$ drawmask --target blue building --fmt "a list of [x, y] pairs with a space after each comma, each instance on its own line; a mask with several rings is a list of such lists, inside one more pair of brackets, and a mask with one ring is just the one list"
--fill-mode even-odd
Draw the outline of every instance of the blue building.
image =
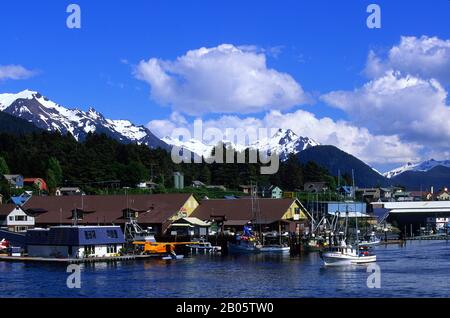
[[36, 257], [68, 258], [76, 258], [99, 257], [117, 256], [125, 241], [124, 235], [120, 226], [57, 226], [46, 229], [32, 229], [27, 231], [25, 240], [27, 252], [29, 256]]
[[7, 180], [10, 185], [11, 188], [20, 189], [24, 187], [24, 177], [21, 175], [15, 174], [17, 175], [8, 174], [7, 175], [3, 175], [3, 177]]

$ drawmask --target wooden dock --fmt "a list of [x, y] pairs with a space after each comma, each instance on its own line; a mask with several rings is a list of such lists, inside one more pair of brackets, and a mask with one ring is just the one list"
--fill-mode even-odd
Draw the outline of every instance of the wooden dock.
[[74, 258], [50, 258], [38, 257], [20, 256], [16, 257], [12, 256], [0, 255], [0, 261], [17, 262], [31, 262], [42, 263], [65, 264], [81, 264], [86, 263], [109, 262], [117, 262], [137, 260], [141, 260], [150, 259], [162, 256], [154, 254], [155, 255], [129, 255], [110, 257], [103, 257], [81, 258], [80, 259]]

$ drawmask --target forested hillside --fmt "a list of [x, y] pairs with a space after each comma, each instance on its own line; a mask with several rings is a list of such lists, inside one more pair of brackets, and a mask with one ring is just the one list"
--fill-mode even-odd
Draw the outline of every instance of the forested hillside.
[[[185, 184], [190, 185], [193, 180], [199, 180], [207, 184], [223, 185], [230, 189], [238, 189], [239, 185], [257, 181], [260, 185], [270, 184], [279, 185], [284, 191], [300, 189], [306, 181], [327, 181], [332, 185], [336, 184], [334, 178], [329, 176], [327, 171], [313, 163], [300, 164], [294, 155], [280, 165], [278, 173], [271, 175], [260, 175], [259, 164], [185, 164], [177, 165], [172, 162], [170, 155], [165, 149], [151, 149], [144, 145], [130, 144], [123, 144], [105, 135], [89, 134], [83, 142], [79, 143], [70, 135], [62, 135], [58, 133], [41, 132], [24, 135], [0, 134], [0, 174], [11, 173], [20, 174], [26, 177], [44, 177], [52, 192], [58, 186], [79, 186], [88, 193], [103, 193], [109, 189], [116, 189], [126, 187], [135, 187], [138, 182], [149, 180], [153, 173], [153, 181], [161, 185], [156, 191], [164, 192], [173, 186], [172, 172], [181, 170], [185, 176]], [[3, 181], [1, 192], [8, 195], [9, 191]]]

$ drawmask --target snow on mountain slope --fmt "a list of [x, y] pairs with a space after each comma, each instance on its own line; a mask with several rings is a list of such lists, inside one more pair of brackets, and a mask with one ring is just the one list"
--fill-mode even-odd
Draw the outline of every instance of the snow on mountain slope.
[[38, 94], [37, 92], [29, 90], [25, 90], [17, 94], [11, 94], [7, 93], [3, 94], [0, 94], [0, 111], [4, 110], [12, 104], [15, 100], [20, 99], [32, 99], [34, 94]]
[[283, 161], [288, 158], [289, 154], [296, 154], [305, 149], [319, 145], [319, 144], [312, 139], [305, 137], [297, 136], [292, 130], [288, 129], [279, 129], [272, 137], [265, 139], [260, 140], [250, 146], [250, 148], [255, 149], [262, 151], [267, 151], [270, 153], [277, 153]]
[[104, 133], [113, 138], [122, 142], [136, 142], [140, 144], [144, 144], [152, 148], [161, 147], [167, 149], [168, 145], [155, 136], [146, 128], [142, 126], [137, 126], [126, 120], [116, 120], [106, 119], [102, 114], [91, 108], [86, 112], [76, 108], [72, 109], [66, 108], [48, 99], [36, 91], [26, 90], [17, 94], [0, 94], [0, 110], [11, 115], [24, 119], [32, 123], [38, 127], [50, 131], [58, 131], [63, 134], [70, 133], [78, 140], [83, 140], [87, 134], [93, 132]]
[[[298, 137], [292, 130], [280, 129], [271, 137], [259, 140], [256, 142], [249, 145], [241, 145], [225, 140], [222, 142], [228, 147], [232, 147], [238, 151], [243, 151], [248, 148], [251, 149], [263, 151], [267, 151], [270, 153], [275, 153], [279, 154], [281, 160], [286, 160], [290, 153], [296, 154], [305, 149], [319, 145], [320, 144], [307, 137]], [[164, 137], [162, 140], [169, 145], [176, 146], [190, 151], [195, 154], [206, 157], [209, 157], [215, 145], [209, 145], [197, 140], [193, 139], [185, 142], [171, 137]]]
[[401, 167], [394, 169], [383, 174], [384, 176], [388, 178], [392, 178], [401, 174], [407, 171], [421, 171], [425, 172], [430, 170], [437, 166], [439, 166], [450, 167], [450, 160], [439, 161], [432, 159], [419, 163], [413, 163], [409, 162], [405, 165]]

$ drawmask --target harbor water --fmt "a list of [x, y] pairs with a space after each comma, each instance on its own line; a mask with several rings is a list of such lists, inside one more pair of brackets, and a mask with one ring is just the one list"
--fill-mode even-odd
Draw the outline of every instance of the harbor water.
[[0, 283], [1, 297], [175, 297], [221, 297], [225, 298], [242, 297], [411, 297], [450, 297], [450, 243], [443, 241], [410, 241], [404, 246], [394, 245], [376, 246], [377, 260], [380, 270], [380, 288], [368, 288], [367, 283], [368, 278], [367, 265], [354, 265], [342, 267], [324, 267], [318, 253], [311, 253], [299, 256], [261, 254], [229, 256], [198, 255], [175, 261], [152, 260], [111, 263], [98, 263], [81, 265], [81, 289], [68, 289], [66, 282], [69, 275], [64, 265], [14, 262], [0, 262]]

